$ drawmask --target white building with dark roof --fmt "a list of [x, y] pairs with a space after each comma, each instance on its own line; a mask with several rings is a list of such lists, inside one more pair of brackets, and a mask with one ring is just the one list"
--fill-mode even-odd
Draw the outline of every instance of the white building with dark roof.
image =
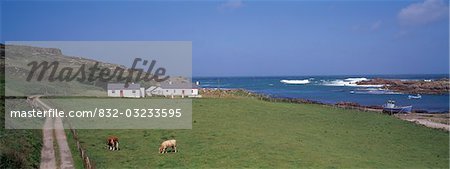
[[195, 97], [199, 96], [199, 90], [198, 92], [199, 87], [197, 85], [187, 81], [176, 82], [168, 81], [167, 82], [163, 82], [160, 86], [153, 86], [151, 87], [146, 90], [147, 95], [153, 95], [170, 96]]
[[146, 89], [146, 95], [148, 96], [159, 95], [163, 95], [163, 92], [161, 87], [157, 86], [151, 86], [150, 88]]
[[142, 87], [141, 89], [140, 84], [129, 84], [126, 88], [124, 83], [114, 83], [116, 84], [110, 83], [112, 84], [107, 84], [107, 95], [110, 97], [125, 97], [136, 98], [145, 97], [144, 87], [143, 89]]

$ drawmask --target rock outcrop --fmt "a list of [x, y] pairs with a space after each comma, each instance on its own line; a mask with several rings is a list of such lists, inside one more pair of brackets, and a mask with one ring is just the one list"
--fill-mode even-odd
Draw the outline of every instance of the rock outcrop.
[[375, 78], [377, 79], [373, 79], [366, 81], [357, 82], [358, 85], [384, 85], [384, 89], [385, 88], [392, 91], [411, 94], [442, 94], [449, 93], [450, 85], [449, 79], [447, 78], [442, 78], [444, 79], [426, 81], [422, 80], [399, 80], [387, 79]]

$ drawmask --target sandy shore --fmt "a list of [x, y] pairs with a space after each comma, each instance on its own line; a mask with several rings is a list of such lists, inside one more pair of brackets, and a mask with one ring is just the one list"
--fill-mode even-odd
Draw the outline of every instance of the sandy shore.
[[444, 114], [434, 114], [416, 113], [411, 113], [407, 114], [396, 114], [395, 116], [401, 119], [423, 125], [427, 127], [433, 128], [442, 129], [449, 131], [450, 131], [450, 123], [449, 118], [450, 120], [450, 116], [448, 113]]
[[[259, 94], [253, 93], [249, 91], [242, 89], [229, 89], [225, 90], [221, 89], [203, 89], [199, 92], [201, 92], [202, 96], [209, 98], [223, 98], [246, 97], [251, 96], [255, 97], [259, 97], [261, 99], [269, 101], [287, 102], [294, 103], [319, 104], [324, 104], [319, 102], [304, 99], [286, 98], [273, 98]], [[435, 114], [427, 113], [409, 113], [407, 114], [395, 114], [394, 116], [400, 119], [420, 124], [427, 127], [446, 130], [450, 131], [450, 113], [439, 113]], [[325, 105], [335, 106], [346, 109], [355, 109], [363, 111], [369, 111], [373, 112], [382, 113], [382, 107], [377, 107], [363, 106], [356, 103], [348, 102], [341, 102], [336, 104], [325, 104]]]

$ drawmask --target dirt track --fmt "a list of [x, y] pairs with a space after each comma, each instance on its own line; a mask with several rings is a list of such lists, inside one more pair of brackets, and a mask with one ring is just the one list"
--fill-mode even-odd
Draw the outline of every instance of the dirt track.
[[422, 119], [408, 119], [407, 121], [415, 122], [415, 123], [419, 124], [432, 128], [436, 128], [443, 129], [448, 131], [450, 130], [449, 125], [444, 124], [440, 123], [438, 123]]
[[[41, 153], [41, 160], [40, 169], [50, 169], [54, 168], [67, 169], [73, 169], [74, 167], [72, 155], [70, 149], [68, 145], [66, 136], [62, 121], [62, 119], [58, 117], [54, 118], [47, 117], [47, 118], [43, 127], [43, 147]], [[39, 96], [32, 96], [31, 98], [33, 104], [45, 110], [49, 110], [51, 108], [40, 100], [39, 101]], [[59, 166], [57, 166], [57, 161], [55, 155], [54, 143], [55, 139], [57, 143], [59, 151]]]
[[56, 168], [56, 164], [54, 147], [53, 143], [54, 141], [52, 125], [53, 125], [53, 118], [47, 118], [43, 127], [43, 146], [41, 152], [41, 160], [40, 167], [41, 169], [52, 168]]
[[444, 129], [445, 130], [450, 131], [449, 120], [449, 115], [447, 114], [434, 114], [414, 113], [410, 113], [408, 114], [397, 114], [396, 117], [400, 118], [400, 119], [412, 122], [432, 128]]

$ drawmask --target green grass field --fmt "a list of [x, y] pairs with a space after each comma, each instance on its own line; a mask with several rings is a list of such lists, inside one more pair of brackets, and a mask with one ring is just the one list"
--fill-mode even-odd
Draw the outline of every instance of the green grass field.
[[[42, 144], [42, 130], [35, 130], [29, 129], [25, 130], [11, 129], [5, 129], [5, 100], [1, 98], [0, 113], [0, 168], [39, 168], [40, 162], [40, 156]], [[25, 99], [11, 99], [9, 103], [15, 103], [13, 107], [19, 109], [26, 110], [30, 110], [31, 108], [25, 101]], [[5, 91], [5, 84], [4, 74], [0, 72], [0, 95], [4, 97]], [[0, 64], [3, 64], [4, 60], [0, 59]]]
[[[0, 164], [0, 168], [39, 168], [40, 160], [40, 156], [42, 144], [42, 130], [36, 129], [37, 130], [29, 129], [24, 130], [22, 129], [5, 129], [5, 104], [3, 99], [0, 112]], [[27, 110], [31, 110], [31, 107], [28, 106], [25, 99], [11, 99], [9, 103], [16, 103], [12, 104], [16, 109]]]
[[[262, 101], [252, 98], [210, 99], [193, 99], [193, 130], [78, 130], [81, 143], [87, 148], [90, 158], [94, 161], [97, 168], [230, 168], [369, 168], [449, 168], [449, 134], [444, 131], [428, 128], [377, 113], [338, 109], [326, 106], [307, 104], [276, 103]], [[159, 154], [158, 149], [161, 140], [175, 138], [178, 144], [179, 153]], [[112, 152], [106, 149], [105, 140], [108, 135], [119, 135], [121, 150]], [[55, 100], [55, 104], [67, 105], [70, 99]], [[121, 99], [111, 99], [112, 104], [120, 104]], [[136, 99], [137, 102], [147, 103], [149, 99]], [[71, 105], [74, 107], [82, 105]]]

